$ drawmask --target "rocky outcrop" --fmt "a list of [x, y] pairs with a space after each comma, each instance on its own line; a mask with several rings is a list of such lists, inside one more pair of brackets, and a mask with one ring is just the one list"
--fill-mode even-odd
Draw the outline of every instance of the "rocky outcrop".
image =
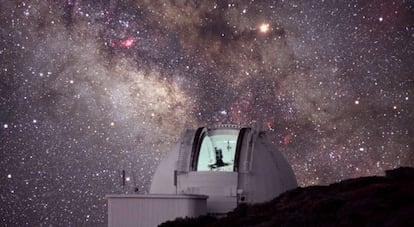
[[385, 176], [364, 177], [346, 180], [326, 186], [313, 186], [295, 189], [282, 194], [270, 202], [252, 205], [241, 205], [225, 217], [220, 219], [212, 216], [204, 216], [196, 218], [178, 219], [164, 223], [160, 226], [166, 227], [201, 226], [254, 226], [258, 227], [273, 226], [414, 226], [414, 168], [408, 167], [401, 167], [394, 170], [387, 170]]

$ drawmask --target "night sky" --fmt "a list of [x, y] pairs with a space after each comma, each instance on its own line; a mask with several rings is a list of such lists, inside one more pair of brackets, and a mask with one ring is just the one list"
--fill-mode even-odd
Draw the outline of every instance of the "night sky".
[[[0, 0], [0, 226], [7, 226], [73, 226], [79, 224], [106, 224], [106, 194], [129, 192], [136, 186], [141, 194], [147, 191], [153, 173], [162, 156], [177, 140], [185, 128], [231, 123], [250, 126], [266, 130], [269, 138], [289, 160], [301, 186], [327, 184], [354, 177], [383, 174], [384, 170], [404, 166], [414, 166], [414, 0], [288, 1], [237, 1], [69, 0], [65, 1], [39, 0]], [[129, 179], [127, 187], [120, 187], [120, 170], [125, 170]]]

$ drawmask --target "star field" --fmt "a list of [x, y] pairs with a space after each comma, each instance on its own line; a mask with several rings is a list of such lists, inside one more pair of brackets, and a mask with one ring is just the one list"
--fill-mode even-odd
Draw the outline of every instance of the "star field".
[[[184, 129], [226, 123], [246, 125], [262, 129], [290, 162], [301, 186], [327, 184], [354, 177], [382, 174], [384, 170], [404, 166], [414, 166], [413, 134], [414, 124], [414, 2], [410, 0], [293, 1], [192, 1], [74, 0], [60, 1], [40, 0], [28, 1], [0, 1], [0, 226], [49, 226], [106, 225], [106, 194], [146, 192], [154, 170], [165, 152], [177, 141]], [[120, 181], [120, 170], [127, 172], [127, 185], [122, 188]]]

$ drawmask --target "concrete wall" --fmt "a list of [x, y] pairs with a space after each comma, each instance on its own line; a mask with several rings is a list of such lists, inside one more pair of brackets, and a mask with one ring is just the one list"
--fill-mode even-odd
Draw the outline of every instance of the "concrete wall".
[[221, 172], [201, 171], [199, 172], [190, 172], [178, 175], [178, 193], [187, 194], [193, 194], [206, 195], [209, 197], [207, 201], [207, 213], [226, 213], [236, 208], [237, 204], [237, 184], [238, 172]]
[[149, 195], [111, 195], [107, 196], [108, 202], [108, 227], [154, 227], [168, 220], [173, 220], [178, 217], [194, 217], [206, 214], [206, 204], [207, 196], [197, 195], [156, 195], [153, 194]]

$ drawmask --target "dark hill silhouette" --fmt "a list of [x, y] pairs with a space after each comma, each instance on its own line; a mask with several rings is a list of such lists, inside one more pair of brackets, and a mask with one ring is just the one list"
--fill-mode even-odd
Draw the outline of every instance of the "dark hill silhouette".
[[216, 226], [253, 226], [257, 227], [274, 226], [414, 226], [414, 168], [408, 167], [401, 167], [394, 170], [387, 170], [385, 176], [372, 176], [346, 180], [326, 186], [313, 186], [291, 190], [266, 203], [253, 205], [241, 205], [225, 217], [220, 219], [210, 216], [203, 216], [196, 218], [177, 219], [173, 221], [168, 221], [160, 226], [165, 227]]

